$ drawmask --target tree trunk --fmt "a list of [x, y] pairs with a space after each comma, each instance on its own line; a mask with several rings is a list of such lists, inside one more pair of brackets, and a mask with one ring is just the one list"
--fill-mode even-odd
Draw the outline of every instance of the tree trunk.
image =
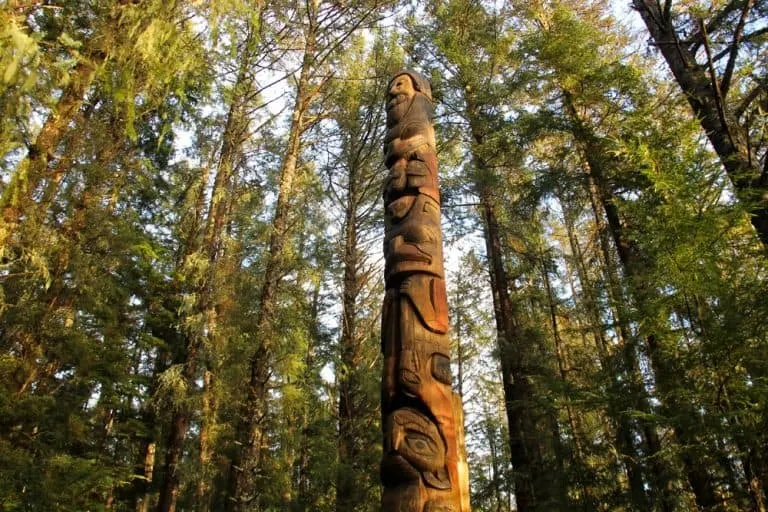
[[[570, 92], [564, 91], [566, 111], [573, 124], [573, 133], [582, 149], [589, 173], [588, 180], [596, 218], [600, 219], [605, 213], [605, 223], [601, 220], [602, 226], [612, 238], [619, 260], [631, 286], [632, 296], [641, 313], [646, 311], [646, 292], [642, 282], [642, 258], [636, 243], [626, 236], [614, 195], [607, 182], [606, 152], [590, 129], [581, 119], [576, 109]], [[625, 369], [636, 407], [649, 414], [651, 410], [642, 382], [635, 338], [627, 326], [628, 317], [627, 309], [621, 307], [623, 294], [618, 276], [613, 270], [609, 277], [613, 298], [618, 310], [617, 314], [618, 334], [622, 337]], [[671, 468], [659, 457], [662, 447], [655, 425], [643, 420], [641, 426], [649, 456], [649, 466], [652, 483], [651, 493], [656, 495], [656, 500], [663, 511], [672, 511], [676, 509], [678, 501], [676, 494], [679, 486]], [[613, 259], [604, 234], [601, 243], [606, 263]], [[659, 379], [664, 376], [657, 375], [657, 385], [662, 384]], [[598, 211], [597, 204], [602, 208], [602, 212]]]
[[[649, 506], [641, 465], [638, 463], [639, 455], [634, 445], [636, 435], [630, 420], [627, 415], [622, 413], [622, 407], [615, 404], [615, 400], [609, 398], [607, 411], [611, 421], [615, 426], [616, 446], [621, 456], [621, 461], [626, 470], [630, 493], [630, 498], [632, 505], [641, 511]], [[593, 323], [593, 331], [601, 365], [611, 375], [614, 388], [619, 390], [620, 384], [617, 380], [617, 371], [613, 370], [614, 365], [608, 352], [603, 330], [597, 299], [594, 294], [595, 285], [590, 278], [584, 262], [584, 255], [573, 227], [566, 212], [566, 227], [572, 252], [574, 256], [576, 269]], [[600, 212], [595, 209], [597, 205], [593, 203], [601, 246], [603, 250], [603, 267], [607, 269], [610, 264], [608, 258], [610, 250], [604, 235], [604, 228]], [[614, 286], [613, 294], [618, 293]]]
[[[290, 509], [295, 512], [304, 512], [311, 511], [316, 508], [315, 497], [311, 494], [312, 482], [312, 476], [310, 466], [312, 445], [311, 440], [313, 435], [312, 430], [314, 418], [314, 412], [311, 408], [315, 402], [310, 401], [307, 407], [302, 410], [300, 424], [296, 427], [300, 429], [298, 454], [294, 472], [296, 476], [293, 480], [293, 489]], [[302, 379], [302, 387], [305, 393], [312, 395], [316, 390], [318, 371], [315, 355], [322, 336], [319, 327], [321, 323], [319, 316], [321, 311], [320, 307], [322, 286], [325, 281], [322, 275], [319, 279], [314, 280], [307, 329], [310, 334], [310, 340], [306, 348], [304, 373]], [[304, 277], [300, 275], [296, 281], [300, 283], [306, 281]]]
[[142, 483], [141, 490], [136, 497], [136, 504], [135, 508], [136, 512], [149, 512], [150, 508], [151, 496], [149, 489], [153, 478], [155, 463], [156, 443], [150, 439], [144, 445], [142, 450], [143, 454], [143, 463], [141, 469]]
[[488, 440], [488, 446], [491, 459], [490, 463], [491, 475], [491, 482], [493, 489], [493, 493], [496, 504], [496, 512], [502, 512], [503, 501], [502, 498], [502, 486], [503, 480], [500, 469], [500, 458], [497, 447], [497, 441], [498, 437], [491, 418], [491, 412], [486, 409], [485, 432], [486, 437]]
[[[161, 487], [157, 510], [159, 512], [175, 512], [178, 497], [180, 480], [179, 469], [187, 427], [189, 414], [191, 414], [184, 405], [178, 405], [178, 410], [174, 413], [171, 423], [168, 438], [164, 465], [165, 477]], [[187, 347], [186, 356], [182, 377], [189, 385], [193, 385], [198, 353], [198, 347]]]
[[216, 397], [213, 389], [214, 374], [209, 370], [205, 370], [203, 376], [203, 385], [201, 401], [201, 418], [199, 438], [199, 456], [198, 479], [195, 497], [195, 507], [202, 512], [210, 509], [211, 480], [212, 476], [210, 467], [212, 456], [212, 434], [217, 408]]
[[267, 392], [271, 369], [273, 328], [272, 323], [275, 312], [278, 286], [284, 267], [284, 251], [288, 237], [287, 224], [291, 206], [290, 202], [301, 148], [301, 136], [305, 129], [305, 116], [316, 91], [310, 91], [310, 76], [315, 55], [316, 26], [315, 15], [309, 6], [309, 25], [307, 29], [303, 60], [294, 103], [287, 145], [279, 175], [279, 186], [275, 210], [271, 225], [271, 231], [258, 309], [256, 313], [255, 330], [259, 338], [259, 344], [250, 360], [250, 376], [247, 396], [237, 434], [239, 447], [230, 466], [228, 509], [234, 512], [246, 512], [256, 498], [257, 488], [257, 472], [259, 468], [264, 434], [262, 422], [267, 410]]
[[515, 478], [515, 496], [519, 512], [526, 512], [537, 510], [537, 494], [543, 492], [544, 488], [536, 484], [543, 479], [543, 468], [536, 436], [531, 436], [527, 409], [534, 400], [532, 386], [525, 372], [522, 359], [522, 343], [509, 292], [509, 282], [501, 255], [501, 242], [494, 208], [487, 196], [482, 198], [486, 247], [491, 273], [492, 291], [500, 349], [504, 393], [506, 402], [510, 449]]
[[473, 141], [472, 154], [476, 173], [474, 187], [479, 197], [490, 276], [497, 331], [508, 426], [510, 451], [514, 474], [516, 503], [519, 511], [555, 510], [566, 506], [566, 502], [558, 503], [565, 498], [565, 484], [561, 480], [562, 475], [547, 470], [544, 455], [549, 449], [541, 442], [542, 436], [535, 418], [541, 416], [540, 412], [534, 411], [536, 400], [535, 391], [530, 377], [534, 366], [533, 360], [535, 349], [532, 341], [524, 339], [519, 312], [514, 303], [510, 294], [513, 289], [505, 266], [501, 234], [491, 182], [492, 172], [479, 153], [484, 141], [484, 135], [480, 127], [472, 94], [469, 90], [465, 95], [467, 110]]
[[358, 265], [357, 228], [357, 212], [358, 198], [356, 169], [351, 168], [348, 179], [347, 202], [345, 210], [344, 239], [344, 270], [342, 300], [342, 332], [340, 342], [341, 367], [337, 371], [339, 399], [338, 409], [339, 419], [339, 428], [337, 449], [339, 460], [336, 495], [336, 512], [353, 512], [362, 505], [359, 489], [359, 476], [356, 472], [356, 462], [360, 458], [358, 436], [355, 428], [363, 411], [358, 410], [357, 403], [361, 391], [357, 377], [358, 368], [361, 359], [357, 327]]
[[732, 431], [736, 433], [733, 439], [738, 451], [742, 455], [740, 457], [745, 479], [745, 487], [752, 501], [753, 512], [766, 512], [766, 505], [765, 492], [763, 486], [765, 485], [759, 471], [761, 464], [761, 459], [764, 455], [760, 454], [754, 447], [749, 447], [738, 433], [744, 431], [738, 416], [733, 414], [727, 389], [725, 387], [722, 392], [722, 396], [718, 404], [722, 416], [726, 418]]
[[591, 323], [590, 327], [601, 362], [605, 363], [608, 355], [607, 348], [603, 326], [603, 322], [598, 304], [598, 299], [595, 292], [595, 285], [589, 275], [587, 268], [585, 264], [583, 252], [576, 233], [575, 228], [568, 212], [568, 208], [564, 201], [560, 201], [565, 213], [565, 225], [569, 242], [570, 249], [574, 260], [574, 265], [578, 279], [581, 284], [582, 293]]
[[[62, 171], [66, 168], [66, 164], [49, 176], [46, 175], [49, 166], [56, 158], [56, 154], [63, 139], [71, 130], [70, 126], [81, 107], [92, 85], [98, 69], [105, 61], [107, 53], [97, 48], [90, 48], [81, 58], [75, 66], [69, 78], [69, 82], [62, 92], [58, 102], [43, 124], [33, 143], [29, 146], [27, 155], [20, 163], [0, 198], [0, 207], [5, 229], [0, 230], [0, 247], [2, 247], [15, 230], [22, 217], [32, 213], [31, 207], [34, 195], [41, 183], [46, 179], [50, 179], [53, 183], [46, 191], [43, 198], [45, 205], [55, 187], [55, 183], [62, 179]], [[121, 30], [122, 4], [111, 15], [102, 30], [112, 31]], [[137, 0], [132, 4], [140, 4], [141, 0]], [[146, 18], [143, 23], [148, 24], [150, 20]]]
[[584, 454], [579, 415], [574, 409], [569, 393], [569, 387], [568, 379], [569, 365], [565, 346], [561, 336], [559, 323], [557, 317], [557, 301], [553, 291], [548, 271], [544, 262], [542, 273], [548, 300], [551, 325], [559, 374], [566, 391], [564, 399], [566, 412], [573, 441], [575, 459], [570, 464], [576, 464], [579, 472], [575, 477], [586, 498], [585, 504], [592, 504], [597, 503], [594, 493], [589, 483], [583, 480], [580, 468], [587, 465]]
[[[189, 329], [200, 329], [185, 326], [185, 353], [182, 360], [183, 364], [182, 377], [190, 390], [195, 388], [194, 380], [197, 374], [203, 337], [215, 335], [210, 331], [215, 325], [216, 308], [213, 289], [216, 271], [221, 249], [220, 245], [231, 199], [231, 181], [247, 136], [249, 123], [246, 100], [251, 84], [248, 78], [250, 60], [247, 45], [254, 34], [251, 30], [244, 44], [246, 48], [241, 58], [233, 99], [230, 105], [221, 145], [201, 249], [207, 257], [208, 266], [202, 281], [195, 289], [196, 302], [192, 314], [200, 313], [206, 320], [207, 334]], [[181, 403], [173, 414], [165, 459], [165, 479], [161, 488], [157, 512], [175, 512], [180, 480], [178, 471], [191, 412], [188, 405]], [[188, 256], [197, 251], [198, 233], [191, 232], [185, 248]], [[177, 272], [183, 273], [186, 261], [182, 260]]]
[[99, 62], [80, 61], [74, 68], [69, 84], [64, 90], [52, 113], [48, 116], [34, 142], [29, 148], [28, 155], [20, 164], [10, 183], [4, 190], [0, 203], [4, 209], [3, 216], [10, 229], [18, 223], [20, 217], [26, 214], [31, 197], [45, 176], [45, 172], [50, 162], [54, 160], [59, 145], [68, 130], [70, 123], [80, 108], [93, 81]]
[[[142, 406], [140, 417], [146, 433], [140, 440], [140, 448], [138, 458], [135, 465], [137, 478], [133, 480], [130, 494], [132, 499], [135, 512], [149, 512], [152, 499], [152, 487], [156, 465], [157, 440], [159, 436], [159, 428], [157, 415], [153, 404], [147, 399]], [[154, 358], [151, 383], [147, 392], [147, 397], [154, 397], [159, 383], [159, 377], [166, 368], [168, 355], [164, 349], [158, 349]], [[150, 328], [150, 335], [161, 337], [161, 332], [153, 332]], [[162, 325], [163, 332], [174, 330], [166, 325]]]

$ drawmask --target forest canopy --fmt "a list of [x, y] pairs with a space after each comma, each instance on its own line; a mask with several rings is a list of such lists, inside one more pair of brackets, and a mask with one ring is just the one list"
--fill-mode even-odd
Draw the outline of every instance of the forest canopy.
[[424, 4], [391, 0], [195, 0], [10, 0], [0, 5], [0, 511], [381, 511], [381, 310], [384, 293], [384, 147], [386, 85], [397, 70], [414, 69], [430, 80], [434, 102], [454, 388], [463, 401], [472, 510], [485, 512], [614, 511], [767, 511], [768, 493], [768, 0], [438, 0]]

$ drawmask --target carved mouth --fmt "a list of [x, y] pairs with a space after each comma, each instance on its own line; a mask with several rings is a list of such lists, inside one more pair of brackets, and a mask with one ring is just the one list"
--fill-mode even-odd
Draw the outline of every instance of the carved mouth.
[[390, 97], [391, 99], [387, 102], [386, 106], [386, 110], [388, 111], [394, 108], [398, 105], [407, 101], [408, 97], [404, 94], [398, 94]]
[[395, 260], [400, 262], [405, 261], [409, 261], [430, 264], [432, 260], [432, 256], [428, 253], [419, 248], [416, 244], [412, 243], [406, 242], [403, 236], [399, 235], [391, 241], [391, 252]]

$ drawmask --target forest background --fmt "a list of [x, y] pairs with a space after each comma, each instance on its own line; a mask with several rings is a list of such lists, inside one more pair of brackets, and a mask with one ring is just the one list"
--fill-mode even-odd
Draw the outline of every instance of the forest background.
[[768, 264], [767, 0], [633, 0], [629, 6], [589, 0], [437, 0], [424, 7], [398, 1], [74, 0], [27, 2], [9, 0], [0, 7], [0, 511], [158, 510], [379, 511], [379, 311], [383, 293], [381, 182], [384, 90], [392, 72], [410, 66], [430, 77], [435, 95], [456, 388], [464, 401], [473, 511], [765, 511], [768, 486]]

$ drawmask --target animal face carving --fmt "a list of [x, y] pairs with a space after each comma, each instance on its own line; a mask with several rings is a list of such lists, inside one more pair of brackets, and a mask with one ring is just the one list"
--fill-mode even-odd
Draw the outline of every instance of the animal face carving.
[[421, 472], [439, 473], [445, 469], [445, 463], [446, 447], [436, 425], [423, 415], [414, 409], [408, 408], [401, 408], [393, 412], [388, 419], [387, 426], [388, 437], [391, 443], [388, 448], [402, 457]]
[[385, 272], [387, 280], [399, 274], [417, 271], [424, 272], [442, 277], [442, 242], [440, 228], [440, 215], [439, 204], [424, 193], [413, 196], [405, 196], [390, 203], [386, 209], [384, 250], [386, 259]]

